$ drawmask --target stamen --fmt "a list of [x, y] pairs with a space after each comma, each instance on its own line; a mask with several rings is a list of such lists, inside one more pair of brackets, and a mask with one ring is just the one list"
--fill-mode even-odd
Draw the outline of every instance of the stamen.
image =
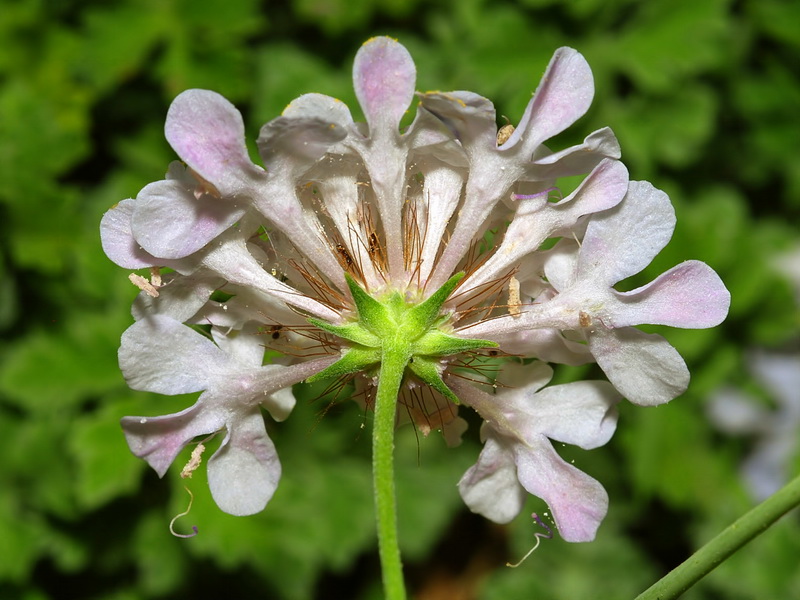
[[290, 259], [288, 262], [293, 268], [297, 270], [317, 295], [316, 300], [339, 312], [346, 309], [348, 304], [345, 299], [340, 293], [325, 282], [318, 273], [314, 274], [311, 269], [307, 268], [294, 259]]
[[174, 524], [177, 519], [181, 517], [185, 516], [190, 512], [193, 502], [194, 497], [192, 493], [188, 487], [184, 486], [184, 488], [190, 496], [190, 500], [189, 504], [187, 508], [184, 512], [178, 514], [171, 520], [169, 525], [169, 529], [173, 536], [181, 538], [190, 538], [198, 535], [199, 531], [197, 526], [193, 525], [192, 527], [193, 533], [189, 534], [180, 534], [174, 531]]
[[519, 317], [521, 313], [520, 306], [521, 308], [520, 289], [520, 283], [518, 279], [512, 275], [509, 279], [509, 312], [512, 317]]
[[145, 278], [135, 273], [131, 273], [128, 277], [131, 282], [137, 287], [151, 297], [156, 298], [159, 296], [159, 292], [156, 286], [155, 286]]
[[515, 568], [521, 565], [538, 547], [542, 539], [553, 539], [553, 533], [550, 527], [540, 519], [537, 513], [533, 513], [531, 516], [537, 523], [547, 531], [547, 535], [539, 532], [535, 532], [536, 543], [525, 555], [521, 560], [514, 564], [506, 563], [506, 567]]
[[511, 136], [515, 130], [515, 127], [509, 123], [500, 128], [497, 134], [497, 147], [501, 146], [506, 143]]
[[205, 447], [203, 443], [199, 443], [193, 450], [191, 454], [190, 459], [183, 468], [180, 474], [181, 478], [191, 478], [194, 472], [200, 465], [202, 461], [202, 455], [205, 450]]

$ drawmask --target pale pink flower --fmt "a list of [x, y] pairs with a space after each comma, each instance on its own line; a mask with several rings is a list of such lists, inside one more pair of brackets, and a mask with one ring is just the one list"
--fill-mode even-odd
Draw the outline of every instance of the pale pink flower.
[[[101, 225], [103, 248], [111, 259], [127, 269], [166, 267], [175, 271], [151, 282], [134, 304], [135, 322], [123, 336], [119, 363], [131, 387], [168, 394], [203, 391], [195, 406], [166, 417], [126, 417], [122, 422], [131, 448], [163, 475], [180, 450], [197, 437], [224, 430], [222, 445], [208, 463], [212, 495], [223, 510], [242, 515], [260, 511], [274, 492], [281, 471], [276, 452], [264, 428], [260, 406], [281, 421], [293, 407], [292, 385], [319, 374], [353, 378], [357, 400], [369, 408], [377, 377], [380, 319], [362, 312], [371, 306], [409, 316], [428, 299], [437, 312], [414, 319], [415, 340], [399, 400], [398, 423], [409, 420], [424, 433], [440, 429], [450, 445], [457, 444], [464, 427], [455, 398], [484, 417], [485, 450], [458, 486], [470, 508], [505, 523], [520, 511], [524, 490], [546, 499], [565, 540], [590, 541], [607, 511], [607, 496], [599, 483], [557, 457], [548, 439], [590, 448], [605, 444], [616, 427], [615, 405], [620, 395], [606, 382], [584, 382], [548, 387], [551, 369], [539, 361], [523, 367], [516, 355], [571, 365], [596, 359], [620, 394], [640, 404], [658, 404], [679, 395], [689, 381], [684, 363], [664, 339], [637, 331], [635, 324], [658, 323], [682, 327], [710, 327], [724, 319], [730, 297], [718, 277], [703, 263], [685, 262], [639, 290], [618, 293], [612, 286], [645, 267], [670, 237], [675, 220], [667, 196], [646, 183], [629, 183], [614, 134], [606, 127], [566, 150], [551, 152], [543, 143], [573, 124], [588, 109], [595, 89], [586, 59], [570, 47], [557, 50], [517, 128], [498, 128], [492, 103], [472, 92], [424, 93], [410, 127], [400, 130], [400, 122], [415, 97], [416, 68], [404, 46], [388, 38], [372, 38], [358, 51], [353, 70], [354, 87], [367, 123], [356, 123], [342, 101], [310, 93], [291, 101], [281, 116], [263, 126], [257, 143], [263, 167], [253, 164], [246, 150], [242, 117], [228, 101], [210, 90], [189, 90], [176, 97], [167, 116], [166, 137], [184, 163], [172, 163], [166, 177], [108, 211]], [[548, 200], [560, 176], [587, 175], [576, 191], [557, 201]], [[481, 366], [506, 367], [496, 382]], [[495, 229], [496, 248], [484, 248], [484, 234]], [[265, 349], [283, 356], [263, 365]], [[560, 237], [553, 250], [540, 251], [542, 243]]]

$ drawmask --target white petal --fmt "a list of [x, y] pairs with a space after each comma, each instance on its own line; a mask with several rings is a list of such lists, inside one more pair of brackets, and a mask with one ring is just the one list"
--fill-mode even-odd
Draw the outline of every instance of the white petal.
[[129, 269], [139, 269], [157, 265], [164, 262], [145, 251], [134, 238], [131, 229], [131, 219], [136, 203], [135, 199], [125, 199], [110, 209], [103, 215], [100, 226], [101, 242], [103, 250], [108, 257], [119, 266]]
[[562, 47], [555, 52], [546, 71], [515, 132], [507, 142], [505, 146], [513, 146], [518, 142], [524, 146], [524, 152], [528, 159], [542, 142], [565, 130], [588, 110], [594, 95], [594, 85], [591, 69], [582, 55], [572, 48]]
[[229, 424], [228, 434], [217, 451], [208, 461], [208, 480], [212, 495], [217, 504], [223, 511], [236, 516], [246, 516], [261, 512], [275, 492], [281, 475], [281, 467], [274, 444], [268, 437], [260, 410], [256, 410], [237, 418]]
[[675, 213], [668, 196], [647, 182], [630, 182], [627, 195], [615, 208], [592, 217], [583, 240], [578, 269], [578, 278], [595, 280], [609, 287], [617, 282], [643, 270], [666, 245], [671, 237], [675, 227]]
[[723, 321], [727, 315], [730, 304], [730, 294], [717, 274], [707, 265], [699, 261], [686, 261], [664, 273], [647, 285], [625, 293], [614, 292], [615, 303], [606, 305], [605, 309], [610, 319], [609, 326], [620, 327], [643, 324], [655, 324], [686, 328], [703, 328], [714, 327]]
[[192, 392], [206, 389], [214, 375], [224, 369], [228, 360], [222, 351], [207, 338], [172, 318], [162, 315], [151, 315], [136, 322], [123, 333], [119, 353], [120, 366], [130, 388], [171, 395]]
[[211, 434], [225, 426], [225, 411], [215, 409], [207, 404], [203, 397], [192, 406], [176, 414], [153, 417], [124, 417], [121, 422], [125, 437], [133, 454], [146, 460], [162, 478], [178, 453], [196, 436]]
[[460, 494], [471, 511], [480, 514], [497, 523], [508, 523], [519, 514], [524, 504], [526, 494], [517, 480], [516, 468], [510, 449], [505, 446], [503, 441], [488, 436], [477, 463], [468, 470], [458, 483]]
[[203, 193], [197, 198], [181, 181], [165, 180], [149, 184], [138, 194], [132, 217], [131, 226], [134, 237], [145, 250], [155, 256], [170, 259], [182, 258], [199, 250], [241, 218], [247, 207]]
[[666, 403], [683, 393], [688, 386], [690, 375], [684, 361], [675, 349], [661, 336], [654, 334], [647, 334], [633, 328], [628, 327], [609, 331], [600, 327], [589, 336], [589, 348], [610, 381], [624, 397], [635, 404], [650, 406]]
[[559, 457], [546, 437], [542, 436], [537, 442], [527, 447], [519, 444], [514, 447], [515, 457], [519, 481], [528, 492], [544, 500], [548, 505], [562, 537], [568, 542], [588, 542], [594, 539], [598, 528], [607, 513], [608, 505], [608, 496], [601, 484]]
[[608, 382], [601, 381], [581, 381], [567, 384], [552, 386], [543, 389], [528, 399], [525, 409], [530, 419], [523, 430], [539, 432], [554, 440], [588, 449], [599, 447], [608, 442], [615, 431], [618, 416], [616, 406], [621, 397]]
[[163, 284], [159, 289], [159, 296], [154, 298], [143, 292], [138, 295], [133, 304], [131, 309], [134, 319], [139, 320], [149, 315], [160, 314], [170, 317], [179, 322], [185, 322], [192, 318], [208, 301], [214, 291], [225, 283], [221, 278], [213, 277], [177, 276], [173, 274], [163, 277]]

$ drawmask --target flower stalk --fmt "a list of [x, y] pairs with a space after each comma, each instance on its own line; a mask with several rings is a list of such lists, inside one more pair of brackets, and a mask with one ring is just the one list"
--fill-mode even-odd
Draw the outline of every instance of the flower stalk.
[[685, 561], [637, 597], [636, 600], [670, 600], [678, 597], [730, 556], [763, 532], [789, 511], [800, 505], [800, 475], [773, 495], [762, 502], [741, 517], [706, 544]]
[[379, 375], [379, 381], [375, 403], [375, 412], [373, 428], [373, 479], [380, 560], [386, 600], [404, 600], [406, 597], [398, 539], [394, 477], [394, 438], [397, 398], [409, 357], [407, 349], [398, 343], [397, 347], [384, 349]]

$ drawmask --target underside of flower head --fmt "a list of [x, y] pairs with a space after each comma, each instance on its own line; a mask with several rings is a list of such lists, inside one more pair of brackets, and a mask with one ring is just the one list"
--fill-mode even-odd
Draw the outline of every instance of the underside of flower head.
[[[675, 220], [668, 197], [645, 182], [629, 182], [613, 133], [604, 127], [572, 147], [553, 152], [543, 144], [573, 124], [588, 109], [594, 90], [589, 65], [575, 49], [559, 48], [517, 127], [498, 131], [493, 103], [471, 92], [421, 93], [413, 124], [401, 131], [399, 123], [415, 96], [416, 69], [407, 49], [383, 36], [366, 41], [355, 57], [352, 81], [367, 123], [356, 123], [341, 100], [309, 93], [290, 102], [283, 114], [262, 127], [257, 143], [263, 166], [254, 165], [247, 154], [242, 116], [226, 99], [208, 90], [188, 90], [177, 97], [168, 112], [165, 135], [182, 162], [171, 165], [166, 177], [107, 211], [101, 226], [103, 248], [111, 259], [127, 269], [166, 268], [173, 270], [134, 302], [135, 322], [122, 338], [120, 365], [131, 387], [164, 393], [203, 392], [195, 406], [173, 416], [124, 418], [123, 426], [133, 452], [149, 461], [160, 475], [194, 437], [224, 430], [224, 442], [208, 465], [213, 495], [224, 511], [243, 515], [261, 510], [273, 493], [281, 472], [277, 454], [262, 425], [260, 406], [280, 421], [292, 408], [291, 385], [325, 378], [350, 383], [352, 396], [370, 409], [385, 363], [399, 370], [397, 424], [408, 420], [425, 433], [438, 429], [455, 446], [466, 424], [458, 415], [459, 402], [475, 409], [485, 421], [486, 450], [458, 485], [470, 508], [502, 523], [519, 513], [523, 489], [548, 501], [565, 540], [592, 540], [608, 505], [601, 484], [557, 458], [549, 439], [595, 448], [609, 440], [616, 424], [614, 408], [620, 394], [639, 404], [662, 404], [680, 394], [688, 383], [688, 370], [665, 339], [634, 329], [647, 322], [682, 327], [710, 327], [724, 319], [730, 297], [714, 271], [696, 260], [681, 264], [641, 289], [622, 293], [612, 286], [645, 267], [670, 238]], [[546, 362], [580, 364], [596, 360], [611, 380], [547, 387]], [[560, 194], [559, 177], [585, 175], [573, 192]], [[517, 372], [507, 389], [498, 388], [504, 369]]]

